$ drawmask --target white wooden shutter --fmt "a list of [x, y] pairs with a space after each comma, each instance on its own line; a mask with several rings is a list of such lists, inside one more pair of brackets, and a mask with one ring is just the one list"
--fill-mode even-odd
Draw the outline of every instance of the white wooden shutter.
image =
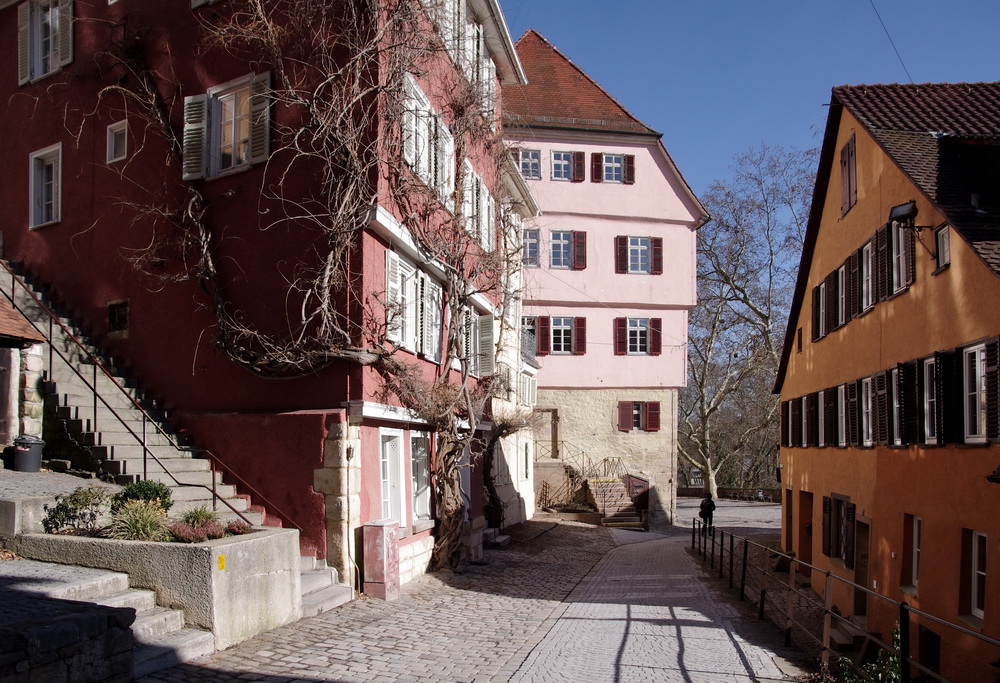
[[494, 318], [489, 314], [478, 317], [478, 365], [481, 377], [494, 374], [495, 364], [494, 331]]
[[441, 198], [449, 208], [453, 208], [455, 156], [454, 140], [445, 123], [443, 117], [437, 115], [438, 148], [437, 153], [437, 164], [438, 189]]
[[424, 312], [421, 335], [422, 339], [422, 351], [427, 357], [440, 362], [442, 315], [442, 288], [425, 274], [424, 277], [423, 304]]
[[250, 83], [250, 102], [249, 163], [253, 164], [266, 161], [269, 155], [270, 121], [270, 71], [253, 76]]
[[30, 30], [31, 8], [30, 2], [25, 2], [18, 6], [17, 13], [18, 67], [18, 85], [24, 85], [30, 81], [32, 68]]
[[387, 317], [392, 317], [387, 322], [387, 338], [399, 342], [399, 333], [401, 325], [400, 312], [396, 308], [400, 298], [400, 291], [401, 283], [399, 258], [397, 254], [391, 251], [386, 251], [386, 282], [385, 305]]
[[73, 7], [72, 0], [59, 0], [58, 5], [58, 54], [60, 66], [65, 66], [71, 63], [73, 58]]
[[481, 243], [483, 247], [486, 251], [493, 251], [495, 247], [495, 238], [496, 206], [495, 201], [486, 189], [484, 184], [483, 189], [484, 200], [483, 203], [485, 213], [481, 220], [483, 237]]
[[205, 178], [208, 147], [208, 95], [203, 94], [186, 97], [184, 101], [184, 118], [182, 180], [188, 181]]
[[474, 181], [475, 175], [471, 165], [467, 159], [464, 163], [462, 213], [466, 220], [465, 224], [466, 230], [470, 235], [474, 235]]

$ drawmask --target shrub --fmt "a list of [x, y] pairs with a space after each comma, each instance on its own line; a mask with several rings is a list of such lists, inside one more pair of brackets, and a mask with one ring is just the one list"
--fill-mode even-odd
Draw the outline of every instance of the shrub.
[[57, 504], [51, 507], [45, 504], [45, 518], [41, 521], [45, 532], [53, 534], [63, 532], [95, 535], [99, 530], [99, 520], [107, 510], [110, 494], [106, 488], [95, 486], [77, 488], [72, 494], [56, 497]]
[[169, 532], [175, 541], [183, 543], [199, 543], [208, 539], [201, 528], [195, 528], [190, 525], [183, 522], [177, 522], [169, 526]]
[[156, 541], [164, 540], [168, 533], [165, 514], [159, 500], [148, 500], [135, 499], [125, 501], [118, 509], [113, 512], [110, 525], [103, 530], [104, 535], [110, 538], [125, 540]]
[[248, 523], [242, 520], [236, 519], [238, 520], [232, 520], [228, 522], [225, 528], [226, 533], [230, 535], [242, 535], [250, 533], [253, 531], [253, 527]]
[[217, 512], [210, 510], [207, 506], [203, 505], [186, 511], [181, 515], [181, 521], [190, 526], [196, 528], [212, 523], [218, 524], [219, 516]]
[[208, 539], [217, 539], [225, 537], [226, 533], [225, 528], [217, 522], [211, 521], [213, 522], [208, 522], [199, 527], [199, 531], [203, 532]]
[[112, 501], [112, 511], [115, 511], [124, 505], [129, 500], [155, 501], [164, 512], [168, 511], [172, 506], [171, 490], [165, 484], [152, 480], [144, 480], [126, 484]]

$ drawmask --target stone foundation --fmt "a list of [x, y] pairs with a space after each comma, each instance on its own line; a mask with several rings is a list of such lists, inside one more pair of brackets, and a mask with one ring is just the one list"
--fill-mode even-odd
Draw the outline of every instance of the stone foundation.
[[399, 561], [400, 583], [404, 584], [426, 573], [431, 563], [434, 539], [431, 535], [399, 547]]

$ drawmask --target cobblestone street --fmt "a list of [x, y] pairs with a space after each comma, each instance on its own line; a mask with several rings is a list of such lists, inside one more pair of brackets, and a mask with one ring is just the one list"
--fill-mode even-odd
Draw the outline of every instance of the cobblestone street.
[[427, 575], [403, 587], [401, 599], [390, 603], [363, 598], [324, 614], [272, 631], [225, 651], [142, 679], [144, 683], [156, 681], [269, 681], [274, 683], [352, 681], [675, 681], [686, 682], [791, 680], [774, 661], [776, 653], [795, 659], [780, 648], [780, 636], [773, 628], [745, 618], [703, 573], [687, 551], [690, 534], [682, 529], [645, 533], [606, 529], [568, 522], [533, 521], [513, 529], [514, 541], [507, 549], [486, 551], [486, 563], [454, 575]]

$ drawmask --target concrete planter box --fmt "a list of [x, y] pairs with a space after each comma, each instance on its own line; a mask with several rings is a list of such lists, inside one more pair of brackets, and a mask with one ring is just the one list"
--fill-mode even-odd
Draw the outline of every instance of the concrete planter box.
[[187, 625], [213, 631], [217, 649], [222, 649], [298, 619], [301, 609], [299, 544], [297, 530], [264, 528], [247, 535], [230, 537], [193, 544], [113, 540], [42, 534], [27, 534], [3, 540], [5, 546], [25, 558], [42, 561], [104, 569], [128, 573], [131, 587], [155, 590], [158, 605], [184, 610]]

